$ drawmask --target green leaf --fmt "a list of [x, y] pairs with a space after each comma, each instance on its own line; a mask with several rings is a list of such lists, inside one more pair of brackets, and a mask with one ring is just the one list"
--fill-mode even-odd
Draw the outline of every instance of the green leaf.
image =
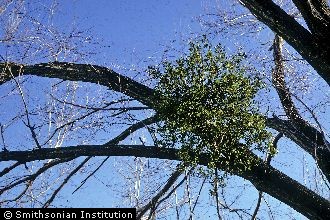
[[[264, 118], [258, 113], [258, 107], [254, 99], [257, 92], [263, 87], [263, 83], [257, 78], [247, 78], [246, 73], [247, 68], [242, 65], [242, 61], [246, 55], [241, 53], [233, 56], [227, 56], [220, 44], [214, 47], [204, 37], [203, 40], [190, 43], [189, 53], [173, 62], [164, 62], [161, 68], [150, 67], [148, 71], [158, 78], [157, 92], [166, 98], [159, 100], [156, 109], [163, 121], [158, 131], [161, 143], [165, 146], [172, 146], [181, 148], [179, 157], [187, 164], [197, 164], [200, 155], [206, 152], [210, 154], [209, 168], [213, 169], [220, 163], [229, 172], [249, 169], [254, 161], [245, 153], [249, 150], [257, 150], [264, 151], [268, 150], [270, 141], [270, 133], [266, 131]], [[194, 159], [189, 152], [195, 152]]]

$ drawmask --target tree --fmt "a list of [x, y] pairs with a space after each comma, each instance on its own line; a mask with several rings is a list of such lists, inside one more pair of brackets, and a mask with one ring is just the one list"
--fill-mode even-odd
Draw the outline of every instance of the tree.
[[262, 22], [279, 35], [295, 49], [312, 66], [325, 81], [329, 84], [329, 59], [328, 59], [330, 51], [327, 41], [329, 37], [330, 10], [327, 1], [322, 0], [318, 1], [303, 2], [294, 0], [293, 2], [301, 14], [307, 25], [308, 29], [299, 23], [279, 6], [273, 1], [246, 1], [242, 0], [242, 4], [247, 8]]
[[[330, 12], [329, 7], [326, 1], [319, 1], [304, 3], [297, 1], [293, 1], [299, 11], [307, 24], [309, 30], [308, 30], [298, 23], [293, 17], [289, 15], [282, 9], [272, 1], [242, 1], [243, 5], [247, 7], [259, 20], [263, 22], [286, 41], [301, 54], [304, 59], [309, 62], [321, 77], [329, 84], [329, 58], [329, 46], [326, 42], [329, 36], [329, 32]], [[320, 146], [322, 152], [315, 154], [321, 157], [325, 154], [328, 154], [328, 143], [324, 143], [325, 137], [320, 134], [320, 136], [316, 137], [311, 126], [308, 126], [306, 122], [302, 121], [301, 117], [297, 114], [296, 110], [291, 111], [293, 107], [287, 97], [291, 97], [282, 89], [278, 89], [281, 101], [288, 116], [294, 125], [298, 127], [300, 131], [310, 139], [314, 139], [313, 146]], [[322, 170], [329, 180], [329, 165], [321, 161], [327, 159], [323, 158], [318, 162]], [[304, 147], [302, 148], [308, 152], [309, 148]], [[280, 82], [281, 86], [283, 87], [284, 82]], [[309, 151], [312, 155], [312, 147]], [[321, 142], [316, 141], [321, 139]], [[284, 71], [280, 69], [279, 72]]]
[[[301, 115], [294, 102], [292, 95], [286, 86], [282, 50], [282, 38], [292, 45], [329, 85], [329, 62], [327, 58], [330, 52], [329, 46], [326, 42], [328, 33], [329, 11], [326, 2], [318, 1], [306, 4], [293, 1], [304, 18], [310, 31], [305, 28], [272, 1], [242, 1], [246, 7], [277, 34], [273, 46], [273, 53], [275, 64], [272, 76], [273, 84], [277, 91], [287, 117], [287, 121], [276, 116], [265, 119], [266, 125], [275, 130], [281, 135], [272, 142], [274, 147], [282, 134], [294, 142], [313, 157], [329, 182], [330, 178], [330, 165], [328, 159], [330, 155], [330, 146], [321, 127], [316, 128]], [[73, 175], [79, 170], [92, 158], [96, 156], [107, 156], [106, 160], [111, 156], [131, 156], [164, 159], [181, 161], [176, 148], [166, 148], [154, 146], [120, 144], [120, 142], [139, 129], [162, 120], [157, 114], [129, 126], [117, 136], [104, 144], [86, 145], [82, 144], [48, 149], [37, 134], [43, 130], [32, 124], [30, 119], [33, 115], [26, 106], [23, 115], [25, 125], [30, 134], [32, 142], [30, 148], [34, 145], [36, 149], [28, 150], [14, 151], [3, 142], [4, 149], [0, 154], [1, 161], [15, 161], [1, 171], [1, 178], [12, 172], [16, 168], [33, 161], [52, 159], [47, 162], [33, 173], [24, 177], [20, 177], [2, 187], [0, 192], [2, 194], [22, 184], [27, 185], [15, 199], [23, 195], [40, 174], [59, 164], [71, 161], [81, 156], [85, 156], [84, 160], [63, 179], [63, 183], [57, 188], [43, 206], [48, 207], [52, 202], [58, 193]], [[158, 109], [157, 102], [163, 97], [153, 89], [128, 77], [123, 76], [108, 68], [96, 65], [67, 62], [55, 62], [31, 64], [12, 62], [5, 59], [1, 66], [1, 86], [13, 79], [24, 102], [24, 96], [18, 78], [21, 74], [79, 82], [86, 82], [100, 85], [140, 102], [143, 106], [135, 107], [131, 105], [111, 108], [111, 105], [116, 104], [114, 99], [99, 108], [75, 105], [88, 110], [72, 120], [57, 127], [45, 143], [49, 144], [49, 140], [63, 128], [72, 127], [81, 120], [104, 109], [115, 111], [119, 114], [128, 110]], [[307, 217], [313, 219], [326, 219], [330, 214], [330, 206], [329, 201], [278, 170], [270, 165], [271, 155], [265, 162], [253, 152], [249, 151], [250, 156], [256, 160], [248, 170], [233, 170], [233, 174], [240, 176], [250, 181], [260, 192], [264, 192], [285, 203]], [[160, 199], [183, 171], [178, 170], [173, 173], [167, 184], [139, 213], [145, 213], [148, 209], [155, 210]], [[209, 154], [200, 154], [199, 165], [205, 165], [209, 164]], [[226, 169], [223, 164], [219, 163], [215, 167], [220, 170]], [[118, 103], [125, 103], [124, 99]], [[69, 101], [64, 102], [68, 105]]]

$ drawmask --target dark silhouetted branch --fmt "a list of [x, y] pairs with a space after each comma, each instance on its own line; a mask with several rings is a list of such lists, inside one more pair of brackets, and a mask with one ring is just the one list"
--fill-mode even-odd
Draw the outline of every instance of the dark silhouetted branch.
[[[318, 73], [330, 86], [330, 47], [328, 42], [328, 38], [320, 39], [317, 34], [313, 34], [307, 30], [301, 25], [291, 16], [284, 11], [281, 7], [276, 4], [271, 0], [239, 0], [243, 5], [262, 22], [269, 27], [269, 28], [280, 36], [296, 50]], [[326, 33], [329, 28], [327, 28], [318, 33], [320, 35], [328, 35]]]
[[[285, 203], [304, 215], [309, 218], [325, 218], [330, 215], [330, 202], [284, 174], [260, 160], [259, 162], [253, 165], [250, 171], [237, 172], [232, 173], [248, 180], [259, 190], [267, 193], [277, 199]], [[129, 156], [151, 158], [174, 160], [180, 161], [177, 149], [154, 147], [156, 146], [127, 145], [107, 145], [74, 146], [70, 147], [60, 148], [39, 149], [31, 151], [22, 151], [0, 152], [0, 161], [16, 160], [21, 161], [27, 161], [51, 159], [86, 156]], [[199, 163], [201, 165], [207, 165], [210, 157], [206, 155], [201, 155]], [[224, 169], [219, 164], [218, 169]]]

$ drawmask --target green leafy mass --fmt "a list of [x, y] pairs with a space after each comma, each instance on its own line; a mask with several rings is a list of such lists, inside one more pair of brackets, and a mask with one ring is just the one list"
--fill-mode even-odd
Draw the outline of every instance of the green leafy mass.
[[220, 164], [228, 172], [248, 169], [253, 162], [253, 157], [249, 156], [250, 150], [266, 151], [269, 147], [270, 133], [266, 131], [264, 118], [258, 111], [258, 106], [254, 96], [263, 86], [261, 80], [247, 76], [246, 69], [242, 63], [246, 55], [241, 53], [228, 57], [220, 44], [213, 48], [206, 39], [196, 42], [190, 43], [189, 53], [174, 62], [164, 61], [160, 67], [149, 67], [149, 73], [158, 80], [156, 90], [160, 98], [156, 109], [163, 121], [159, 129], [159, 144], [163, 146], [179, 148], [181, 159], [189, 165], [196, 165], [202, 156], [208, 155], [209, 162], [207, 167], [212, 168]]

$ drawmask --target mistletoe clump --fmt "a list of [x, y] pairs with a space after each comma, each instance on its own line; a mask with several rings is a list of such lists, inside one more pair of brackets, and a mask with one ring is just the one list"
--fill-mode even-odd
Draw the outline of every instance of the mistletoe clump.
[[158, 81], [156, 88], [160, 98], [157, 104], [157, 111], [163, 120], [162, 124], [159, 129], [160, 139], [160, 144], [180, 149], [181, 159], [188, 164], [197, 164], [200, 159], [201, 155], [209, 155], [207, 167], [212, 168], [220, 164], [228, 171], [249, 169], [253, 159], [249, 155], [250, 150], [265, 151], [269, 146], [270, 133], [265, 130], [265, 120], [258, 112], [257, 104], [254, 100], [256, 94], [262, 87], [262, 83], [259, 79], [246, 76], [246, 68], [242, 65], [245, 55], [241, 53], [228, 57], [220, 44], [213, 48], [206, 39], [199, 42], [190, 43], [189, 53], [174, 62], [163, 62], [161, 68], [149, 67], [149, 71]]

